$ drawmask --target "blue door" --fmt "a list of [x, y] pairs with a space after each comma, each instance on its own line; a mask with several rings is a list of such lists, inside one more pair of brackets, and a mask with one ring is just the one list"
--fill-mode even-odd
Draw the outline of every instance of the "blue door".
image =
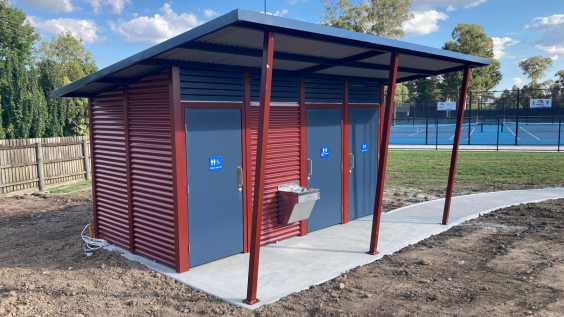
[[308, 187], [320, 189], [320, 199], [316, 202], [308, 221], [308, 232], [317, 230], [337, 224], [341, 223], [341, 109], [307, 109], [307, 157], [311, 162], [311, 174], [308, 178]]
[[364, 109], [350, 109], [350, 146], [349, 165], [349, 220], [373, 214], [376, 186], [378, 143], [378, 109], [366, 108]]
[[239, 170], [242, 164], [241, 117], [241, 109], [190, 109], [185, 109], [188, 189], [188, 202], [190, 261], [190, 267], [192, 267], [235, 254], [243, 252], [243, 202], [241, 189], [238, 179]]

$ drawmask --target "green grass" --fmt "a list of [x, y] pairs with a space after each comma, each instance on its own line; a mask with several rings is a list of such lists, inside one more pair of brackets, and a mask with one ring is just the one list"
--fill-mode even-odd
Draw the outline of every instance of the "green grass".
[[[504, 152], [459, 152], [455, 183], [455, 189], [479, 189], [488, 186], [515, 188], [547, 187], [554, 186], [564, 186], [564, 153], [526, 153]], [[433, 151], [389, 151], [386, 179], [386, 186], [413, 188], [422, 190], [435, 189], [442, 190], [446, 188], [450, 164], [451, 152]]]
[[74, 183], [60, 186], [49, 189], [49, 192], [53, 194], [74, 192], [80, 190], [93, 187], [92, 186], [92, 182], [91, 180], [87, 180], [85, 181], [81, 181]]

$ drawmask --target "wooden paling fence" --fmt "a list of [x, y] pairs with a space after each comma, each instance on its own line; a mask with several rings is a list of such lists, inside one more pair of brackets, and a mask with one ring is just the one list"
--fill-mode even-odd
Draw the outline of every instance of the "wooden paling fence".
[[91, 179], [90, 142], [88, 136], [45, 138], [29, 139], [0, 140], [0, 196], [6, 194], [29, 189], [37, 189], [41, 191], [54, 185], [87, 179]]

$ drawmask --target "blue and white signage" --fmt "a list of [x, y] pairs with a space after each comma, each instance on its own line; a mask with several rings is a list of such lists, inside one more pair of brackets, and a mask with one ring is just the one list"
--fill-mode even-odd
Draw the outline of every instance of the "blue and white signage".
[[320, 156], [321, 158], [325, 158], [329, 157], [329, 147], [321, 147], [320, 150]]
[[530, 108], [551, 108], [552, 106], [552, 99], [530, 99]]
[[220, 156], [218, 157], [210, 157], [209, 160], [209, 171], [213, 171], [222, 170], [222, 157]]
[[456, 102], [439, 102], [437, 106], [437, 111], [455, 111], [456, 109]]
[[366, 153], [368, 152], [367, 143], [362, 143], [361, 146], [361, 153]]

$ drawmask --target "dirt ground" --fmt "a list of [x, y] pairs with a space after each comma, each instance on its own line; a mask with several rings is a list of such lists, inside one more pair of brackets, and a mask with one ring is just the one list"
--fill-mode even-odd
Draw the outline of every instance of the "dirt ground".
[[[359, 315], [384, 316], [564, 316], [564, 200], [516, 206], [494, 212], [432, 237], [373, 263], [355, 269], [333, 280], [289, 296], [277, 302], [253, 311], [234, 306], [178, 283], [135, 262], [127, 260], [115, 252], [100, 250], [87, 259], [83, 253], [80, 231], [92, 218], [90, 191], [60, 195], [26, 195], [0, 199], [0, 316], [176, 316], [199, 315], [256, 316], [355, 316]], [[389, 210], [405, 205], [438, 198], [442, 194], [397, 188], [387, 191], [385, 209]]]

